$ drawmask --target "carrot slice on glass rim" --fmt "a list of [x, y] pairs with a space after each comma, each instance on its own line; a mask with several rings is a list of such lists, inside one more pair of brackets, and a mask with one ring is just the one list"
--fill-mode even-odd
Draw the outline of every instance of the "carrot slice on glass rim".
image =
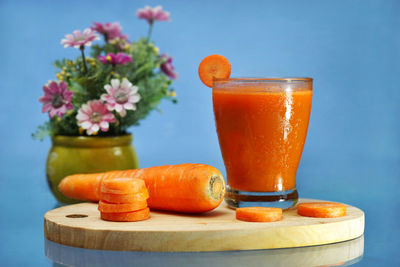
[[204, 58], [201, 62], [198, 69], [199, 76], [202, 82], [208, 87], [212, 87], [214, 79], [226, 79], [230, 77], [231, 71], [231, 66], [229, 61], [224, 57], [220, 55], [211, 55]]
[[146, 188], [144, 180], [140, 179], [124, 177], [119, 177], [121, 178], [108, 178], [103, 180], [101, 186], [100, 192], [104, 193], [119, 194], [131, 194], [139, 192], [145, 190]]
[[236, 219], [249, 222], [269, 222], [280, 221], [282, 218], [282, 209], [280, 208], [268, 207], [244, 207], [242, 208], [237, 208], [236, 211]]
[[130, 222], [146, 220], [146, 219], [150, 218], [150, 212], [149, 208], [146, 208], [141, 210], [130, 212], [111, 213], [107, 213], [101, 212], [101, 219], [109, 221], [122, 222]]
[[146, 200], [138, 201], [130, 203], [121, 203], [115, 204], [117, 203], [111, 203], [101, 200], [100, 200], [98, 205], [98, 209], [100, 212], [107, 213], [113, 213], [130, 212], [139, 210], [147, 208], [147, 202]]
[[340, 203], [330, 202], [312, 202], [308, 203], [301, 203], [297, 205], [297, 213], [302, 216], [310, 217], [325, 218], [330, 218], [346, 216], [346, 205]]

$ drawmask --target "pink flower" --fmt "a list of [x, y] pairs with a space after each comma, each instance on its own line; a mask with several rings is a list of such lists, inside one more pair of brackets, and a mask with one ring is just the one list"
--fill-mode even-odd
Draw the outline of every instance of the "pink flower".
[[58, 84], [54, 81], [49, 84], [43, 86], [43, 88], [45, 95], [39, 98], [39, 102], [43, 103], [42, 112], [44, 113], [49, 112], [49, 117], [52, 118], [56, 115], [63, 117], [67, 110], [73, 109], [73, 105], [71, 103], [73, 92], [68, 90], [68, 85], [63, 81]]
[[65, 38], [61, 40], [61, 44], [63, 44], [64, 48], [71, 47], [77, 48], [81, 48], [85, 46], [90, 46], [93, 41], [95, 40], [99, 40], [99, 36], [89, 28], [88, 28], [83, 31], [83, 34], [80, 30], [76, 30], [72, 33], [74, 34], [69, 34], [65, 35]]
[[102, 94], [101, 99], [107, 103], [107, 107], [110, 111], [114, 110], [119, 113], [122, 118], [126, 115], [126, 110], [136, 110], [136, 106], [135, 103], [139, 102], [141, 96], [137, 93], [138, 87], [133, 85], [125, 78], [121, 82], [117, 79], [111, 79], [111, 85], [105, 85], [104, 88], [107, 92], [107, 94]]
[[170, 21], [170, 13], [162, 10], [162, 6], [157, 6], [153, 8], [149, 7], [151, 6], [146, 6], [142, 9], [138, 9], [137, 14], [138, 17], [142, 19], [146, 19], [149, 24], [153, 24], [154, 21]]
[[121, 52], [117, 54], [109, 53], [105, 56], [98, 56], [98, 58], [103, 64], [107, 64], [109, 63], [113, 65], [115, 65], [119, 64], [124, 65], [127, 63], [132, 62], [132, 60], [131, 56]]
[[163, 72], [172, 79], [176, 79], [178, 78], [178, 74], [174, 69], [173, 65], [172, 64], [172, 57], [171, 57], [166, 54], [164, 54], [160, 57], [166, 61], [160, 65], [162, 66], [160, 67]]
[[79, 126], [86, 130], [87, 134], [90, 135], [97, 133], [100, 128], [102, 132], [107, 132], [109, 128], [109, 123], [115, 122], [116, 120], [114, 116], [107, 108], [103, 101], [99, 100], [93, 100], [89, 101], [80, 108], [76, 117]]
[[103, 24], [98, 22], [94, 22], [92, 27], [90, 28], [93, 30], [104, 35], [106, 42], [108, 42], [116, 38], [127, 40], [128, 36], [122, 34], [122, 28], [119, 23], [120, 22], [115, 22], [113, 23], [107, 22]]

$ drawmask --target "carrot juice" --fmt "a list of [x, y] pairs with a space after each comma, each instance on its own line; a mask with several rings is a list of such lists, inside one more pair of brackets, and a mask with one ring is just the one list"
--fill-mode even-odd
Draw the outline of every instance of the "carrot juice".
[[294, 79], [229, 79], [214, 82], [213, 91], [213, 105], [219, 142], [227, 174], [227, 201], [229, 205], [237, 207], [257, 205], [261, 202], [274, 202], [291, 201], [286, 208], [296, 203], [298, 197], [296, 186], [296, 174], [305, 142], [311, 109], [312, 95], [312, 79], [308, 78]]

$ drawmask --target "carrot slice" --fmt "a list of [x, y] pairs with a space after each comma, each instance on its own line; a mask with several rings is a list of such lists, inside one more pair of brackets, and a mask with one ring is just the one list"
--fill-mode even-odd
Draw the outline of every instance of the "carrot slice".
[[224, 57], [220, 55], [211, 55], [204, 58], [201, 62], [198, 69], [199, 76], [201, 80], [206, 86], [211, 87], [213, 86], [213, 81], [215, 78], [220, 79], [225, 79], [229, 78], [231, 71], [231, 66], [229, 61]]
[[126, 177], [122, 177], [120, 178], [108, 178], [103, 180], [101, 186], [101, 192], [105, 193], [118, 194], [129, 194], [136, 193], [142, 191], [146, 189], [145, 182], [141, 179], [134, 179]]
[[149, 194], [147, 190], [146, 190], [139, 193], [129, 194], [117, 194], [105, 193], [101, 192], [100, 195], [100, 199], [106, 201], [110, 203], [133, 203], [139, 201], [147, 200], [149, 198]]
[[237, 208], [236, 211], [236, 219], [249, 222], [271, 222], [278, 221], [282, 219], [282, 209], [280, 208], [266, 207], [245, 207], [243, 208]]
[[130, 203], [118, 203], [118, 204], [106, 202], [107, 201], [100, 200], [98, 206], [98, 210], [105, 213], [113, 213], [130, 212], [139, 210], [147, 208], [147, 202], [146, 200], [138, 201]]
[[330, 202], [312, 202], [310, 203], [304, 203], [298, 204], [297, 209], [297, 213], [302, 216], [311, 217], [326, 218], [341, 217], [346, 215], [346, 205], [338, 203]]
[[109, 221], [124, 222], [131, 222], [145, 220], [149, 218], [150, 218], [150, 212], [149, 208], [147, 208], [140, 210], [131, 212], [113, 213], [107, 213], [101, 212], [101, 219]]

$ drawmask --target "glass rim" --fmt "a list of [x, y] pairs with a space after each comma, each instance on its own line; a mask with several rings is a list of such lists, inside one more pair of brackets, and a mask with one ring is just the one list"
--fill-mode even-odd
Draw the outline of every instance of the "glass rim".
[[276, 83], [282, 82], [283, 83], [304, 82], [304, 83], [313, 81], [313, 78], [307, 77], [293, 77], [273, 78], [254, 78], [247, 77], [243, 78], [214, 78], [213, 82], [217, 83], [221, 83], [236, 82], [241, 83], [239, 82], [254, 83], [258, 83], [262, 82], [267, 83], [267, 82]]

